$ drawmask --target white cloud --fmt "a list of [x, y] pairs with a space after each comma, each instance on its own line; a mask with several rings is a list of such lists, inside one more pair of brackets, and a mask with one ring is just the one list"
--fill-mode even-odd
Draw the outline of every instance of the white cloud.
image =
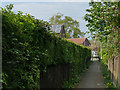
[[91, 0], [2, 0], [2, 2], [89, 2]]
[[[33, 2], [35, 3], [30, 3], [26, 2], [28, 3], [18, 2], [20, 3], [16, 2], [13, 2], [14, 6], [13, 12], [14, 11], [22, 11], [23, 13], [27, 13], [32, 15], [36, 17], [34, 18], [42, 19], [46, 21], [49, 21], [50, 17], [54, 15], [59, 12], [67, 16], [69, 16], [76, 20], [80, 22], [80, 28], [82, 32], [84, 32], [88, 30], [86, 26], [86, 22], [83, 19], [84, 16], [86, 12], [85, 9], [88, 8], [89, 8], [88, 2], [84, 3], [86, 2], [62, 2], [56, 3], [58, 2], [48, 2], [50, 3], [46, 2], [37, 3]], [[5, 5], [5, 2], [4, 3]]]
[[44, 20], [45, 18], [44, 17], [46, 16], [46, 21], [48, 19], [47, 16], [48, 18], [51, 14], [56, 5], [45, 4], [39, 3], [23, 3], [19, 4], [15, 4], [14, 7], [13, 11], [21, 11], [25, 13], [28, 13], [36, 17], [37, 18], [43, 19], [41, 18], [42, 16]]
[[[3, 2], [90, 2], [92, 0], [0, 0]], [[96, 2], [102, 2], [100, 1], [109, 2], [116, 2], [120, 1], [120, 0], [93, 0]]]
[[59, 12], [69, 16], [74, 16], [72, 17], [76, 19], [80, 18], [80, 14], [84, 15], [83, 14], [86, 12], [82, 9], [84, 8], [84, 4], [72, 3], [14, 3], [15, 5], [14, 4], [14, 9], [12, 10], [17, 11], [24, 11], [22, 12], [31, 14], [37, 18], [39, 18], [43, 17], [44, 20], [46, 20], [52, 16]]

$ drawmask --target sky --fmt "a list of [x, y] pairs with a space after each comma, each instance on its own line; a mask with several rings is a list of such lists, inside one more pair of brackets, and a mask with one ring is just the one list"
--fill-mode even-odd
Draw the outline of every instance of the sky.
[[[44, 20], [45, 21], [49, 21], [50, 18], [54, 15], [56, 15], [56, 13], [61, 13], [65, 15], [65, 16], [69, 16], [73, 18], [73, 19], [78, 21], [80, 26], [81, 27], [79, 27], [82, 32], [84, 32], [88, 31], [88, 28], [86, 26], [87, 22], [83, 19], [84, 15], [87, 13], [86, 10], [87, 9], [89, 8], [89, 4], [88, 3], [90, 2], [2, 2], [2, 5], [3, 9], [6, 5], [10, 4], [14, 4], [14, 6], [13, 10], [16, 14], [17, 11], [22, 11], [25, 15], [25, 13], [32, 14], [30, 15], [35, 16], [35, 18]], [[88, 37], [89, 35], [90, 34], [86, 34], [85, 37]], [[73, 0], [69, 0], [71, 1]]]
[[[3, 2], [11, 2], [9, 1], [14, 2], [89, 2], [91, 0], [0, 0]], [[93, 0], [96, 1], [101, 1], [99, 0]]]

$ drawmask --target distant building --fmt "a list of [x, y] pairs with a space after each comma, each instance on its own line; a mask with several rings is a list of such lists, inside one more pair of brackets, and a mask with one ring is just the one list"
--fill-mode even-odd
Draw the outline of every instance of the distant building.
[[73, 38], [69, 39], [66, 40], [68, 40], [78, 44], [81, 44], [85, 46], [89, 46], [89, 48], [91, 44], [90, 43], [88, 39], [86, 38]]
[[50, 30], [58, 34], [60, 34], [61, 39], [62, 37], [66, 38], [65, 29], [64, 30], [64, 25], [51, 25], [51, 26]]

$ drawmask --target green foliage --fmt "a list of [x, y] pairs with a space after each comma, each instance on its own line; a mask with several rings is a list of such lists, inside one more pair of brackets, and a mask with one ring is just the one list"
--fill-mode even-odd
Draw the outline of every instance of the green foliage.
[[16, 14], [11, 11], [13, 7], [12, 3], [10, 6], [9, 4], [6, 8], [2, 9], [2, 36], [3, 34], [2, 43], [2, 54], [3, 54], [2, 58], [3, 58], [2, 62], [3, 68], [2, 66], [3, 72], [3, 88], [7, 88], [9, 89], [16, 88], [20, 88], [39, 89], [40, 87], [40, 72], [43, 71], [47, 70], [47, 66], [62, 64], [67, 63], [71, 63], [73, 67], [71, 73], [71, 81], [74, 76], [76, 76], [86, 68], [85, 64], [86, 65], [87, 65], [89, 61], [85, 61], [90, 58], [91, 54], [91, 50], [88, 48], [75, 44], [64, 39], [59, 38], [55, 33], [50, 33], [49, 30], [49, 25], [48, 23], [41, 20], [36, 19], [32, 16], [28, 14], [24, 15], [23, 15], [21, 11], [20, 11]]
[[[120, 1], [118, 2], [94, 2], [92, 1], [89, 3], [90, 9], [86, 9], [87, 13], [88, 11], [89, 13], [85, 15], [85, 20], [88, 21], [88, 24], [86, 25], [88, 28], [93, 38], [98, 39], [102, 44], [102, 52], [103, 58], [102, 63], [103, 63], [102, 67], [103, 67], [103, 72], [104, 74], [103, 74], [105, 78], [104, 77], [105, 81], [106, 87], [111, 88], [113, 88], [113, 84], [112, 86], [108, 73], [108, 71], [106, 69], [107, 66], [105, 66], [103, 65], [107, 65], [108, 61], [108, 59], [114, 60], [113, 59], [114, 57], [118, 55], [119, 55], [120, 51], [120, 23], [119, 25], [120, 19]], [[106, 74], [108, 75], [104, 75], [105, 74]], [[99, 49], [98, 51], [100, 51]]]
[[68, 16], [64, 16], [63, 14], [59, 13], [55, 14], [57, 15], [51, 17], [49, 22], [51, 23], [49, 24], [56, 24], [54, 25], [64, 24], [66, 33], [66, 37], [69, 38], [73, 37], [76, 38], [81, 37], [79, 36], [83, 37], [84, 36], [83, 32], [80, 31], [79, 26], [79, 22], [76, 20], [75, 20]]
[[108, 58], [113, 58], [113, 56], [117, 56], [119, 54], [120, 50], [120, 23], [119, 25], [120, 18], [119, 13], [120, 15], [120, 2], [90, 2], [89, 5], [90, 6], [92, 7], [90, 9], [86, 9], [87, 13], [88, 11], [89, 13], [85, 15], [85, 20], [88, 21], [88, 24], [86, 25], [89, 29], [91, 34], [93, 35], [91, 36], [97, 39], [101, 42], [102, 42], [102, 48], [104, 49], [104, 53], [107, 54], [102, 57], [106, 58], [103, 60], [108, 60]]
[[[73, 71], [74, 73], [72, 74], [73, 75], [69, 81], [64, 81], [63, 84], [62, 88], [68, 88], [69, 89], [69, 88], [75, 88], [75, 86], [77, 83], [79, 83], [80, 80], [83, 77], [84, 74], [88, 70], [89, 66], [93, 63], [93, 61], [89, 61], [89, 62], [87, 62], [87, 64], [86, 64], [86, 68], [83, 68], [82, 71], [80, 71], [79, 70], [77, 71], [78, 73], [76, 74], [76, 71], [75, 72]], [[73, 70], [79, 69], [80, 67], [78, 68], [76, 67], [76, 69], [75, 68]], [[79, 72], [78, 72], [79, 71]]]
[[107, 70], [107, 66], [108, 65], [104, 64], [104, 62], [101, 62], [101, 70], [104, 77], [104, 81], [105, 87], [107, 90], [117, 90], [119, 89], [115, 88], [110, 77], [110, 72], [111, 71]]

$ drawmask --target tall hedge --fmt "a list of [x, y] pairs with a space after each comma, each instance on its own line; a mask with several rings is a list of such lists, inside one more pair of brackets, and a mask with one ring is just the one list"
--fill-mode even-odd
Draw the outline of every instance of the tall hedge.
[[12, 3], [6, 7], [7, 8], [2, 9], [2, 43], [3, 48], [2, 46], [3, 57], [2, 55], [3, 61], [2, 59], [3, 67], [3, 74], [2, 72], [3, 80], [3, 88], [40, 88], [40, 71], [47, 70], [47, 66], [62, 64], [67, 63], [71, 63], [73, 67], [72, 74], [74, 75], [78, 75], [78, 73], [82, 72], [85, 67], [86, 63], [86, 61], [84, 61], [91, 57], [91, 53], [90, 49], [70, 42], [63, 38], [63, 39], [58, 37], [55, 33], [51, 33], [48, 29], [49, 24], [48, 23], [41, 20], [36, 19], [32, 16], [28, 14], [24, 15], [19, 11], [18, 13], [14, 13], [11, 11], [13, 7]]

